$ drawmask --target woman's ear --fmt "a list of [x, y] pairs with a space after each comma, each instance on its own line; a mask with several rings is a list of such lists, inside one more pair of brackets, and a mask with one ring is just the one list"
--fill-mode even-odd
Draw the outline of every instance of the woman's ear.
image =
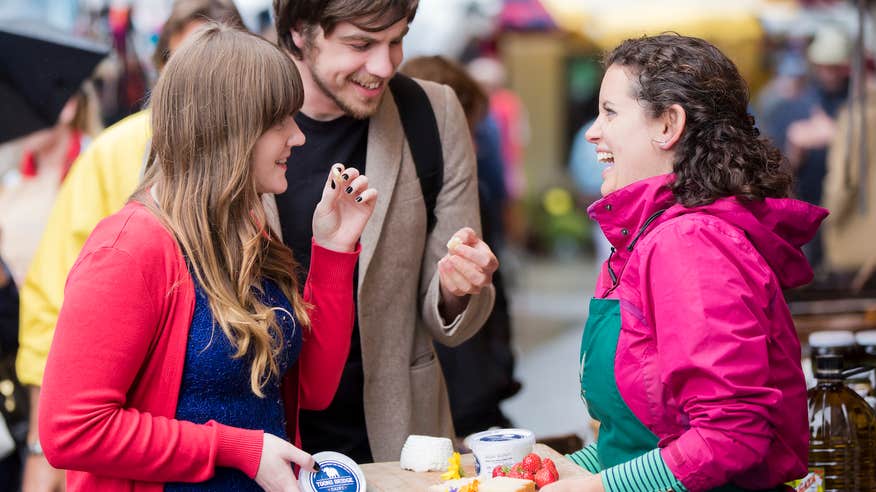
[[659, 136], [654, 139], [662, 150], [671, 150], [680, 138], [685, 128], [686, 120], [686, 111], [678, 104], [673, 104], [665, 111], [661, 117], [662, 128]]

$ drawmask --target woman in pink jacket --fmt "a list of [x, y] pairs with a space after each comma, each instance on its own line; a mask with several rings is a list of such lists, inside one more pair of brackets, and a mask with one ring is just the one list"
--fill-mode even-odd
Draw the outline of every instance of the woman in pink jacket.
[[298, 491], [292, 465], [319, 470], [312, 457], [298, 446], [298, 409], [322, 409], [332, 401], [349, 351], [354, 312], [352, 287], [360, 234], [372, 213], [377, 193], [354, 168], [327, 177], [313, 220], [312, 262], [302, 293], [299, 289], [292, 252], [281, 241], [260, 198], [265, 193], [282, 193], [286, 188], [286, 160], [305, 140], [293, 117], [303, 103], [302, 82], [294, 64], [281, 50], [256, 36], [225, 25], [209, 24], [186, 40], [166, 65], [151, 97], [152, 142], [146, 175], [128, 205], [96, 226], [69, 275], [45, 374], [39, 411], [40, 441], [50, 464], [67, 470], [67, 489], [81, 491]]
[[598, 442], [569, 456], [596, 475], [584, 479], [559, 481], [543, 491], [706, 491], [783, 490], [785, 482], [804, 476], [807, 469], [807, 407], [800, 346], [782, 290], [809, 282], [813, 273], [800, 249], [811, 238], [828, 211], [787, 197], [791, 178], [779, 151], [760, 135], [747, 111], [748, 91], [734, 64], [712, 45], [700, 39], [669, 34], [626, 41], [607, 55], [598, 118], [587, 134], [605, 166], [601, 198], [588, 209], [614, 247], [597, 283], [581, 345], [581, 393], [593, 418], [601, 422]]

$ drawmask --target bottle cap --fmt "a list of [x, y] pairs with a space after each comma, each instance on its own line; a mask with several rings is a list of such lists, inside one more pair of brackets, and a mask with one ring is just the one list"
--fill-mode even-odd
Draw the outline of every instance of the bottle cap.
[[864, 346], [876, 346], [876, 330], [866, 330], [862, 331], [856, 332], [855, 337], [858, 344]]
[[366, 492], [365, 476], [360, 467], [350, 458], [340, 453], [329, 451], [324, 451], [313, 455], [314, 460], [320, 465], [320, 471], [316, 473], [301, 469], [299, 473], [299, 485], [303, 491], [310, 492]]
[[824, 355], [815, 355], [815, 378], [829, 378], [833, 379], [842, 378], [843, 364], [843, 356], [832, 354], [828, 354]]
[[812, 347], [821, 347], [825, 348], [832, 347], [838, 347], [855, 346], [855, 335], [852, 331], [844, 330], [832, 330], [830, 331], [820, 331], [812, 332], [809, 337], [809, 345]]

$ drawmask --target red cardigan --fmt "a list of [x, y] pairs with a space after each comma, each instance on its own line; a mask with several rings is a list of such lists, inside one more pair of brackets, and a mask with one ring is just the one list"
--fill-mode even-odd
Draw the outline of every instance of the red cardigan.
[[[159, 491], [170, 481], [197, 482], [211, 478], [217, 466], [234, 467], [254, 478], [260, 462], [263, 432], [229, 427], [213, 421], [200, 425], [175, 419], [188, 336], [195, 304], [193, 283], [180, 250], [173, 237], [143, 205], [132, 201], [117, 213], [102, 221], [90, 236], [70, 274], [43, 381], [39, 413], [40, 440], [47, 458], [54, 467], [67, 469], [67, 491]], [[312, 326], [305, 338], [299, 359], [285, 375], [283, 383], [288, 435], [298, 444], [297, 420], [299, 409], [322, 409], [328, 406], [335, 394], [349, 350], [354, 316], [352, 278], [358, 253], [338, 253], [313, 244], [311, 267], [303, 298], [314, 306], [310, 313]]]

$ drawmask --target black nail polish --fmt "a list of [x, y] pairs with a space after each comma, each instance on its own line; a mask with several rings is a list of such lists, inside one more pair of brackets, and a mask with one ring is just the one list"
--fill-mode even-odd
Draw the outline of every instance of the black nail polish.
[[345, 190], [345, 192], [349, 194], [352, 193], [353, 189], [351, 186], [348, 186]]
[[335, 182], [332, 180], [330, 183], [332, 189], [335, 189], [336, 187]]
[[356, 202], [362, 202], [363, 200], [364, 199], [360, 196], [355, 199]]
[[347, 173], [343, 173], [345, 174], [342, 174], [342, 177], [344, 181], [350, 180], [349, 179], [349, 175]]
[[321, 468], [319, 464], [320, 463], [314, 462], [313, 468], [315, 472], [320, 472]]

